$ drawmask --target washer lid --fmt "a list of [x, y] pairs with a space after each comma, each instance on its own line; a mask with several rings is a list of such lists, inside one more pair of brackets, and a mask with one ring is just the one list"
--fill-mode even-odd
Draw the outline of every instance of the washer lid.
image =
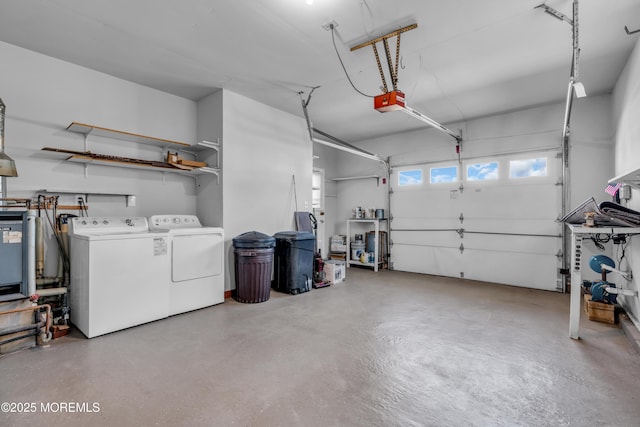
[[237, 236], [232, 239], [234, 248], [271, 248], [275, 247], [275, 238], [260, 232], [254, 231], [250, 231]]

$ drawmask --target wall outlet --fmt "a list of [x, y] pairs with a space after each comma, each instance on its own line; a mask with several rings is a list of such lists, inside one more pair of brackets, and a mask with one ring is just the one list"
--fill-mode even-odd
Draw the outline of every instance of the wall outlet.
[[322, 23], [322, 28], [326, 30], [327, 31], [329, 31], [338, 27], [338, 23], [334, 20], [332, 20], [323, 24]]
[[81, 194], [83, 195], [76, 195], [75, 198], [75, 203], [80, 206], [86, 206], [87, 204], [87, 198], [86, 194]]
[[136, 205], [136, 196], [134, 195], [127, 195], [126, 198], [126, 206], [129, 207], [135, 207]]

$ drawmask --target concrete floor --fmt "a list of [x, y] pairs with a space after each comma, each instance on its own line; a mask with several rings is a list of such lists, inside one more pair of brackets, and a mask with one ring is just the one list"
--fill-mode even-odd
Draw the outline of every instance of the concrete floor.
[[[0, 358], [0, 402], [35, 403], [36, 413], [0, 413], [0, 426], [158, 425], [163, 426], [556, 426], [640, 426], [640, 358], [619, 328], [583, 320], [580, 341], [568, 339], [568, 295], [453, 279], [387, 271], [376, 273], [351, 267], [346, 283], [295, 296], [272, 292], [270, 301], [251, 305], [229, 300], [223, 304], [89, 340], [77, 333], [54, 341], [48, 347], [22, 351]], [[66, 402], [98, 404], [99, 413], [42, 413], [42, 402], [54, 410]]]

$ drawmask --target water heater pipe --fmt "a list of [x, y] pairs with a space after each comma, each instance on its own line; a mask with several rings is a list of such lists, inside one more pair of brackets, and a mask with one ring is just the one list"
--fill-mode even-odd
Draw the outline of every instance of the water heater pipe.
[[27, 274], [27, 282], [28, 296], [33, 296], [36, 292], [36, 215], [35, 210], [29, 209], [27, 215], [27, 237], [28, 241], [27, 266], [28, 269]]
[[36, 276], [39, 278], [43, 277], [44, 273], [44, 266], [45, 262], [44, 257], [44, 232], [42, 218], [40, 217], [36, 217], [36, 224], [35, 222], [36, 233], [35, 237], [36, 241]]

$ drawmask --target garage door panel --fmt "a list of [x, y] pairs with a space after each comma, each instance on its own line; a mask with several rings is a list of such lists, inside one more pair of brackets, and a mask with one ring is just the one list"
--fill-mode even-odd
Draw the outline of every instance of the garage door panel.
[[402, 212], [404, 216], [423, 216], [427, 212], [444, 217], [448, 217], [454, 212], [459, 211], [462, 202], [458, 199], [451, 199], [449, 190], [441, 190], [437, 191], [429, 190], [421, 190], [409, 192], [395, 191], [391, 196], [394, 207], [397, 212]]
[[396, 217], [394, 214], [393, 224], [393, 228], [401, 230], [406, 229], [455, 229], [460, 228], [460, 225], [458, 217], [453, 218], [451, 217], [447, 218], [441, 217], [430, 218], [418, 217]]
[[477, 191], [466, 190], [460, 198], [461, 202], [460, 207], [464, 210], [472, 210], [480, 216], [487, 217], [504, 217], [517, 218], [521, 215], [531, 216], [535, 218], [557, 218], [559, 213], [558, 206], [558, 199], [560, 194], [559, 187], [549, 184], [545, 185], [529, 185], [501, 187], [491, 187]]
[[460, 272], [461, 254], [457, 248], [448, 248], [429, 246], [401, 245], [396, 244], [393, 248], [393, 255], [392, 262], [396, 270], [435, 275], [458, 277]]
[[465, 234], [463, 239], [460, 240], [465, 249], [485, 250], [499, 252], [513, 252], [527, 254], [556, 254], [558, 249], [559, 238], [536, 237], [507, 235]]
[[503, 217], [505, 218], [465, 218], [464, 222], [461, 226], [465, 231], [484, 232], [519, 234], [530, 234], [559, 235], [561, 232], [561, 225], [554, 222], [556, 218], [540, 219], [518, 219]]
[[[465, 278], [545, 290], [556, 291], [559, 285], [557, 271], [559, 264], [558, 258], [550, 255], [510, 252], [494, 252], [483, 250], [471, 250], [465, 249], [463, 256], [465, 265], [464, 274]], [[556, 265], [556, 269], [548, 267]]]
[[392, 241], [394, 245], [399, 245], [401, 244], [412, 245], [441, 246], [448, 247], [460, 247], [460, 239], [457, 233], [450, 231], [438, 231], [436, 232], [394, 232]]

